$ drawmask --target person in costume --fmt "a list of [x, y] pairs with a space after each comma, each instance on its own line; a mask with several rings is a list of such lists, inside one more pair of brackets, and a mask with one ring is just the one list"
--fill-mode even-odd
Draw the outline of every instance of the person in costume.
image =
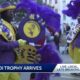
[[[79, 53], [80, 47], [80, 43], [79, 45], [80, 41], [80, 0], [71, 0], [69, 4], [67, 4], [67, 8], [69, 9], [65, 10], [64, 8], [63, 12], [64, 14], [72, 18], [73, 19], [77, 19], [78, 23], [75, 28], [76, 29], [72, 31], [72, 35], [71, 33], [69, 38], [68, 36], [69, 44], [69, 53], [71, 57], [72, 58], [74, 63], [80, 63], [80, 51]], [[72, 36], [72, 37], [71, 38], [71, 36]]]
[[[37, 53], [41, 55], [41, 61], [40, 59], [39, 63], [48, 64], [48, 63], [53, 64], [61, 63], [62, 61], [59, 56], [58, 53], [57, 49], [54, 43], [55, 42], [49, 43], [44, 44], [46, 39], [45, 36], [45, 29], [48, 28], [48, 30], [49, 30], [51, 34], [55, 34], [55, 33], [60, 31], [60, 15], [55, 12], [53, 12], [55, 11], [47, 6], [38, 4], [32, 0], [21, 0], [19, 4], [17, 6], [17, 11], [18, 9], [22, 10], [21, 9], [23, 10], [23, 8], [26, 12], [27, 16], [28, 15], [25, 19], [24, 18], [20, 24], [18, 31], [20, 38], [27, 40], [29, 42], [31, 42], [35, 44], [36, 47], [37, 45]], [[35, 79], [33, 80], [49, 80], [49, 75], [51, 74], [45, 73], [37, 73]]]
[[[14, 50], [16, 48], [25, 44], [26, 42], [26, 41], [21, 39], [17, 40], [16, 39], [16, 34], [15, 30], [12, 25], [11, 23], [12, 19], [13, 10], [16, 8], [14, 4], [13, 6], [10, 2], [6, 2], [1, 5], [0, 6], [0, 64], [14, 64], [15, 62], [16, 56]], [[20, 80], [20, 76], [19, 73], [15, 72], [17, 73], [10, 72], [6, 73], [7, 72], [1, 72], [0, 75], [0, 80]]]
[[16, 34], [15, 30], [12, 25], [11, 23], [12, 19], [12, 13], [13, 15], [12, 10], [16, 8], [14, 5], [12, 5], [8, 2], [4, 3], [0, 6], [0, 17], [1, 15], [0, 24], [0, 64], [14, 64], [15, 62], [15, 56], [14, 49], [20, 46], [25, 44], [27, 42], [21, 39], [16, 41]]

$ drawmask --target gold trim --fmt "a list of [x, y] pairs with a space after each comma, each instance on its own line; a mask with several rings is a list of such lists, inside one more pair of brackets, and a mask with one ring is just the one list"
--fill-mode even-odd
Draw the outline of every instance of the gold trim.
[[2, 12], [8, 10], [15, 9], [17, 7], [13, 5], [14, 6], [9, 6], [4, 8], [0, 8], [0, 12]]
[[[16, 35], [14, 30], [11, 24], [10, 24], [4, 20], [2, 20], [3, 24], [8, 28], [13, 35], [14, 40], [16, 40]], [[8, 41], [9, 41], [8, 38], [7, 38], [5, 33], [3, 32], [2, 31], [2, 36]]]

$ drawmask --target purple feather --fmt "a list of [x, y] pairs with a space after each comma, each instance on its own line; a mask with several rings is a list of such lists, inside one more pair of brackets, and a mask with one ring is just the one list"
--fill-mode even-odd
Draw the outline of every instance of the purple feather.
[[60, 15], [57, 13], [53, 11], [55, 10], [52, 10], [52, 9], [48, 7], [43, 5], [44, 6], [40, 6], [40, 9], [38, 11], [39, 15], [44, 19], [48, 27], [53, 31], [60, 31]]
[[[32, 2], [33, 1], [27, 0], [21, 0], [21, 2], [17, 5], [17, 9], [23, 9], [27, 12], [32, 13], [36, 13], [37, 9], [37, 4]], [[24, 2], [23, 3], [23, 1], [24, 1]], [[25, 1], [26, 1], [26, 2], [25, 3]]]
[[37, 51], [39, 52], [37, 53], [41, 54], [42, 58], [41, 62], [39, 62], [44, 64], [47, 63], [55, 64], [63, 62], [62, 61], [59, 56], [58, 53], [58, 52], [54, 43], [50, 43], [46, 45]]
[[[40, 63], [43, 64], [48, 64], [46, 63], [53, 64], [57, 64], [62, 62], [62, 61], [59, 56], [57, 50], [56, 52], [56, 47], [54, 43], [50, 43], [44, 46], [40, 49], [38, 51], [39, 54], [41, 54], [41, 59], [42, 59]], [[36, 80], [49, 80], [50, 74], [51, 73], [37, 73], [35, 79]]]
[[63, 13], [68, 16], [74, 18], [72, 19], [76, 19], [78, 16], [80, 12], [80, 0], [75, 0], [73, 1], [74, 0], [70, 1], [71, 2], [67, 5], [68, 9], [67, 10], [63, 10]]

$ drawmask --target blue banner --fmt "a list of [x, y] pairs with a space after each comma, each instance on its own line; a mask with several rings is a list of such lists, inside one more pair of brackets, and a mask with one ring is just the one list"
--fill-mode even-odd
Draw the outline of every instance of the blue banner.
[[54, 64], [0, 64], [0, 72], [52, 72], [54, 69], [56, 65]]

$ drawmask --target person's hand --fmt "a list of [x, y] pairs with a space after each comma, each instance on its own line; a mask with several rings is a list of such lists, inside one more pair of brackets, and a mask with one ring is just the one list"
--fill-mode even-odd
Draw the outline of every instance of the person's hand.
[[56, 36], [59, 36], [59, 33], [57, 32], [56, 31], [54, 35]]
[[18, 40], [19, 46], [23, 46], [28, 42], [26, 40], [20, 39]]

